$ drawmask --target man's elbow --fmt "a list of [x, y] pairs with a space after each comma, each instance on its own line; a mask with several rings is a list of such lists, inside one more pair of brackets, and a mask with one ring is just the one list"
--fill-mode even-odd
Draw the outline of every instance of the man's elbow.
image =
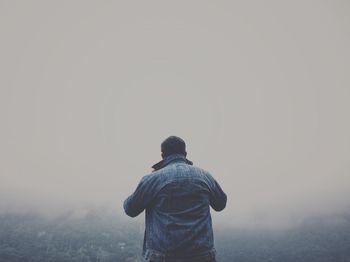
[[123, 204], [124, 210], [126, 214], [127, 215], [133, 218], [139, 215], [144, 209], [141, 207], [137, 205], [132, 201], [129, 201], [129, 199], [126, 199]]
[[127, 201], [128, 200], [125, 200], [123, 206], [124, 210], [126, 214], [127, 215], [133, 218], [137, 216], [140, 213], [134, 212], [136, 211], [131, 208], [130, 207]]
[[214, 205], [212, 205], [212, 208], [216, 211], [218, 212], [223, 210], [224, 209], [225, 209], [227, 201], [227, 197], [225, 194], [222, 199]]
[[224, 208], [225, 210], [226, 204], [224, 204], [220, 205], [212, 206], [215, 211], [219, 212], [223, 210]]
[[127, 215], [133, 218], [137, 216], [138, 214], [131, 211], [132, 210], [124, 209], [126, 214]]

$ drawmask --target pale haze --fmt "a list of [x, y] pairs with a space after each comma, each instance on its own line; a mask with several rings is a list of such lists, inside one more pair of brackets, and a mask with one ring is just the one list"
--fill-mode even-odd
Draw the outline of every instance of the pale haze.
[[0, 1], [0, 208], [1, 212], [18, 212], [36, 209], [56, 213], [63, 209], [108, 206], [122, 215], [122, 202], [135, 188], [141, 177], [152, 172], [151, 166], [160, 159], [160, 143], [171, 134], [182, 137], [187, 143], [188, 157], [194, 164], [210, 171], [228, 194], [228, 206], [223, 212], [213, 214], [216, 221], [231, 226], [253, 223], [283, 223], [314, 215], [330, 215], [350, 211], [350, 3], [346, 1], [321, 1]]

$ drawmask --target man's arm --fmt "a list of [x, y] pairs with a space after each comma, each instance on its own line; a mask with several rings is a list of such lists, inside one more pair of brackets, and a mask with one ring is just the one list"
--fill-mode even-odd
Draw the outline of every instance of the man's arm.
[[154, 193], [154, 189], [148, 178], [148, 176], [146, 176], [141, 179], [134, 193], [127, 198], [124, 202], [123, 206], [126, 214], [131, 217], [135, 217], [141, 213], [147, 206], [149, 206], [153, 199]]
[[212, 177], [211, 176], [212, 184], [210, 200], [210, 206], [216, 211], [222, 211], [226, 206], [227, 201], [227, 197], [217, 181]]

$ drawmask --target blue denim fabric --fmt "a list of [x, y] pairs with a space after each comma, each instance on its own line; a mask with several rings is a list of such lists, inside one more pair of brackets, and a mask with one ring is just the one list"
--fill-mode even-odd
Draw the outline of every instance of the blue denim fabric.
[[137, 187], [134, 193], [124, 201], [124, 207], [126, 214], [132, 217], [136, 217], [144, 210], [146, 210], [146, 225], [143, 247], [143, 256], [146, 261], [202, 261], [215, 258], [215, 250], [214, 246], [212, 224], [210, 212], [210, 205], [215, 211], [220, 211], [224, 209], [226, 205], [227, 197], [215, 179], [206, 171], [200, 168], [193, 166], [191, 162], [181, 155], [175, 154], [168, 157], [156, 165], [157, 170], [150, 174], [143, 177]]

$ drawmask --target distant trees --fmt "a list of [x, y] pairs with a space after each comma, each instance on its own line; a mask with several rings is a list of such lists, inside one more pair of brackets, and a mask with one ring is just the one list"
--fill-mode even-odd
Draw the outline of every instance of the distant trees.
[[[109, 217], [106, 219], [105, 214], [101, 214], [93, 219], [86, 217], [79, 219], [72, 219], [68, 216], [52, 220], [35, 215], [8, 215], [0, 215], [0, 261], [43, 261], [47, 262], [52, 261], [100, 262], [117, 261], [136, 261], [140, 257], [141, 249], [141, 236], [134, 225], [120, 225], [116, 217]], [[121, 247], [119, 243], [125, 243]]]
[[[63, 262], [67, 261], [74, 262], [108, 262], [112, 261], [131, 262], [140, 261], [142, 241], [142, 235], [137, 224], [121, 224], [117, 216], [110, 216], [99, 211], [80, 218], [71, 218], [68, 214], [55, 219], [47, 219], [36, 214], [18, 215], [12, 214], [0, 215], [0, 262], [40, 261], [49, 262], [58, 261]], [[350, 215], [344, 215], [335, 223], [317, 219], [305, 221], [302, 225], [288, 230], [261, 230], [257, 231], [229, 230], [217, 231], [215, 236], [218, 253], [218, 260], [222, 262], [240, 261], [259, 262], [263, 261], [290, 262], [298, 261], [317, 262], [349, 262], [350, 254]]]

